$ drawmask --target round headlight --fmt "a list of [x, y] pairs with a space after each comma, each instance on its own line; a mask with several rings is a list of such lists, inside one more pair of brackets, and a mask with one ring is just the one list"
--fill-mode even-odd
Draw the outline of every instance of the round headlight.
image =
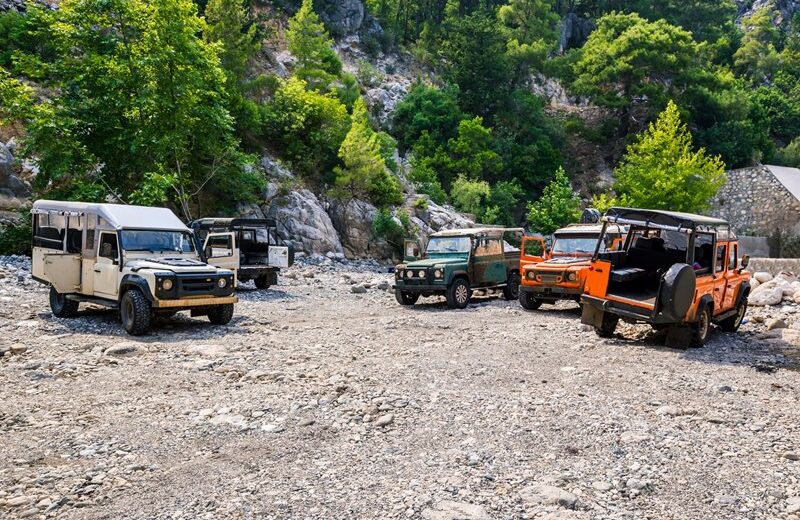
[[567, 279], [570, 281], [575, 281], [577, 278], [577, 276], [575, 272], [571, 272], [567, 275]]
[[442, 278], [443, 276], [443, 271], [440, 269], [436, 269], [434, 272], [435, 279], [436, 278]]
[[532, 271], [528, 271], [527, 276], [528, 279], [533, 280], [534, 280], [536, 276], [534, 272]]
[[219, 278], [217, 284], [219, 288], [225, 288], [227, 285], [227, 280], [224, 278]]
[[419, 272], [418, 270], [418, 276], [421, 278], [425, 277], [425, 272], [424, 270], [420, 270]]
[[410, 271], [406, 271], [406, 277], [409, 278], [413, 277], [413, 272], [409, 270]]
[[170, 279], [164, 279], [162, 283], [162, 289], [168, 291], [172, 289], [173, 287], [173, 281]]

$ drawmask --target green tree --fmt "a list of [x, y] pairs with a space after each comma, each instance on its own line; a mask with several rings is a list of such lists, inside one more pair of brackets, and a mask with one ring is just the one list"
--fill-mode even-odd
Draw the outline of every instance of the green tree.
[[488, 206], [484, 214], [484, 222], [491, 224], [495, 224], [507, 226], [513, 226], [517, 224], [515, 220], [514, 211], [524, 193], [524, 191], [516, 179], [511, 181], [500, 181], [492, 186]]
[[298, 173], [307, 179], [320, 184], [332, 180], [328, 175], [338, 163], [338, 151], [350, 127], [350, 120], [345, 105], [332, 93], [322, 93], [307, 90], [305, 81], [297, 78], [290, 78], [280, 84], [271, 101], [263, 107], [264, 133], [277, 155], [287, 160]]
[[626, 154], [615, 171], [616, 179], [615, 191], [637, 207], [688, 212], [700, 212], [707, 208], [707, 204], [725, 182], [724, 164], [720, 158], [708, 156], [704, 149], [692, 151], [692, 137], [687, 127], [681, 120], [678, 108], [671, 100], [656, 122], [651, 124], [646, 132], [638, 137], [637, 141], [629, 146]]
[[460, 174], [453, 182], [450, 194], [454, 206], [460, 211], [474, 214], [476, 218], [481, 221], [491, 194], [491, 188], [487, 181], [470, 179]]
[[558, 37], [558, 25], [560, 17], [555, 10], [554, 0], [511, 0], [508, 4], [501, 6], [498, 11], [498, 16], [508, 40], [508, 54], [515, 61], [521, 65], [532, 65], [539, 68], [544, 61], [548, 52], [554, 48]]
[[647, 96], [653, 106], [660, 108], [669, 97], [681, 92], [688, 86], [708, 81], [705, 75], [710, 65], [704, 57], [703, 48], [696, 43], [689, 32], [681, 28], [671, 25], [664, 20], [649, 22], [637, 14], [626, 14], [612, 13], [599, 19], [597, 28], [590, 36], [583, 49], [582, 55], [575, 65], [576, 80], [574, 86], [577, 92], [593, 96], [598, 103], [608, 106], [628, 107], [635, 96]]
[[459, 87], [459, 100], [461, 108], [466, 112], [487, 117], [492, 115], [500, 102], [509, 90], [512, 77], [510, 65], [506, 53], [506, 42], [502, 35], [495, 17], [482, 9], [469, 15], [450, 18], [446, 27], [447, 38], [442, 42], [442, 52], [445, 62], [445, 76]]
[[[483, 127], [483, 119], [477, 115], [475, 118], [462, 120], [458, 126], [458, 134], [456, 138], [450, 140], [448, 144], [449, 153], [451, 158], [451, 168], [456, 175], [463, 175], [470, 179], [491, 179], [501, 171], [503, 166], [501, 158], [492, 148], [494, 142], [491, 128]], [[450, 179], [445, 179], [445, 185], [449, 184]]]
[[342, 143], [338, 154], [344, 166], [334, 168], [335, 176], [333, 195], [340, 198], [351, 197], [368, 199], [379, 208], [403, 202], [399, 182], [389, 171], [381, 154], [378, 135], [371, 129], [364, 100], [360, 97], [354, 104], [351, 127]]
[[288, 42], [288, 49], [296, 59], [297, 63], [294, 74], [307, 82], [310, 87], [317, 89], [326, 89], [342, 71], [342, 64], [332, 46], [333, 42], [316, 12], [314, 10], [312, 0], [304, 0], [296, 14], [290, 18], [286, 35]]
[[16, 79], [11, 77], [8, 72], [0, 66], [0, 127], [10, 123], [15, 120], [24, 119], [28, 116], [33, 105], [33, 93], [31, 88], [25, 86]]
[[458, 124], [464, 117], [458, 105], [456, 88], [448, 87], [441, 89], [425, 85], [421, 83], [416, 83], [405, 97], [396, 107], [393, 124], [393, 130], [403, 151], [411, 148], [420, 138], [425, 131], [435, 144], [444, 144], [456, 135]]
[[781, 55], [776, 48], [776, 44], [780, 39], [780, 33], [774, 22], [774, 18], [779, 13], [772, 11], [768, 6], [756, 11], [750, 16], [743, 19], [742, 24], [745, 32], [740, 46], [733, 56], [734, 64], [738, 70], [748, 75], [758, 82], [762, 82], [770, 78], [781, 67]]
[[527, 218], [529, 227], [533, 230], [546, 235], [554, 232], [558, 229], [576, 221], [580, 214], [580, 200], [573, 190], [569, 180], [563, 168], [559, 168], [550, 184], [546, 186], [541, 197], [537, 200], [529, 204]]

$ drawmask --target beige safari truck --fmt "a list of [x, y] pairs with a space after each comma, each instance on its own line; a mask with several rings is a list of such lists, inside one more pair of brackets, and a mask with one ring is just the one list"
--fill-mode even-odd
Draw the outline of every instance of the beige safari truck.
[[196, 243], [204, 261], [212, 265], [233, 270], [236, 284], [253, 280], [257, 289], [266, 289], [277, 283], [280, 269], [290, 267], [294, 261], [294, 250], [292, 246], [284, 244], [278, 235], [276, 221], [268, 219], [244, 218], [204, 218], [193, 221], [189, 226], [195, 231]]
[[129, 334], [139, 335], [148, 331], [153, 316], [169, 316], [188, 309], [193, 316], [206, 316], [213, 324], [226, 324], [231, 320], [237, 299], [234, 295], [234, 272], [203, 263], [196, 249], [193, 234], [168, 208], [39, 200], [32, 207], [33, 225], [32, 277], [50, 287], [50, 304], [53, 314], [58, 317], [74, 317], [81, 302], [119, 309], [122, 325]]

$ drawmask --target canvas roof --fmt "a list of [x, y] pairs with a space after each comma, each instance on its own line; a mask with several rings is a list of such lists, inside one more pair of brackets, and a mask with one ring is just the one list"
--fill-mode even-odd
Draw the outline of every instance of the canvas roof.
[[439, 231], [430, 235], [431, 237], [454, 236], [465, 236], [480, 235], [499, 236], [506, 232], [512, 232], [525, 233], [522, 228], [485, 227], [477, 227], [475, 228], [469, 228], [446, 230]]
[[95, 214], [106, 220], [115, 229], [151, 229], [158, 230], [191, 231], [169, 208], [139, 206], [116, 204], [70, 202], [43, 200], [39, 200], [33, 203], [32, 213], [51, 212], [79, 215]]

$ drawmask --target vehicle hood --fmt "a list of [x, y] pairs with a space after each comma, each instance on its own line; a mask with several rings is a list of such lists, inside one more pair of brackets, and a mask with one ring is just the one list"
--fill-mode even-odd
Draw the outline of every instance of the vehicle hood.
[[411, 262], [407, 262], [404, 264], [406, 268], [426, 268], [433, 267], [437, 265], [460, 264], [466, 264], [468, 259], [461, 257], [462, 258], [457, 257], [453, 258], [441, 257], [443, 258], [433, 258], [416, 260]]
[[218, 272], [217, 268], [209, 265], [197, 259], [181, 257], [158, 257], [152, 258], [133, 259], [126, 262], [125, 267], [133, 271], [137, 271], [145, 269], [152, 270], [171, 271], [177, 273], [201, 273]]
[[588, 265], [592, 262], [590, 257], [583, 257], [565, 256], [563, 257], [554, 257], [544, 262], [535, 265], [537, 267], [560, 266], [558, 267], [567, 266], [572, 266], [581, 264]]

